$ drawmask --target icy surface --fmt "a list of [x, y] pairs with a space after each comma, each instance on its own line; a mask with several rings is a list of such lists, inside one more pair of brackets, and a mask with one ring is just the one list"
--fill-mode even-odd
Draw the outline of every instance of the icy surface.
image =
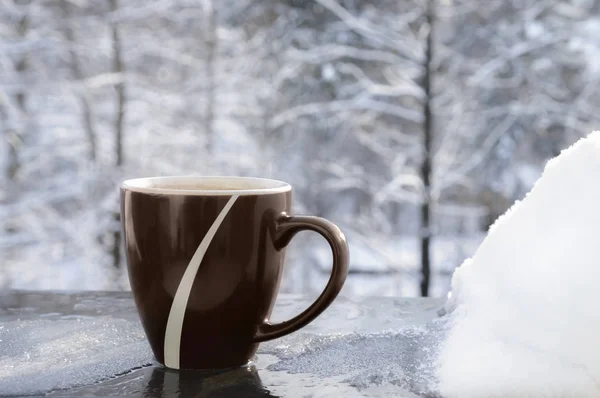
[[598, 343], [600, 291], [597, 286], [600, 277], [600, 132], [595, 132], [572, 147], [550, 162], [530, 193], [496, 222], [472, 259], [465, 262], [455, 273], [452, 284], [452, 297], [448, 304], [450, 314], [448, 339], [443, 343], [439, 360], [439, 389], [445, 397], [526, 396], [559, 396], [600, 397], [600, 347]]
[[[13, 292], [0, 297], [0, 396], [42, 393], [63, 396], [167, 396], [170, 391], [176, 396], [261, 397], [290, 396], [319, 397], [335, 396], [354, 397], [414, 397], [428, 392], [431, 387], [433, 355], [441, 330], [437, 327], [438, 311], [443, 304], [442, 300], [420, 299], [364, 298], [356, 301], [341, 297], [315, 321], [299, 332], [261, 345], [253, 368], [245, 368], [219, 374], [178, 373], [166, 371], [155, 363], [138, 320], [130, 293], [91, 293], [65, 294]], [[283, 295], [277, 300], [273, 321], [288, 319], [307, 307], [313, 300], [307, 297]]]
[[63, 389], [76, 385], [89, 384], [152, 363], [152, 357], [148, 344], [133, 309], [133, 301], [121, 292], [110, 299], [98, 293], [85, 296], [19, 293], [0, 297], [0, 391], [1, 395], [18, 395], [33, 394], [56, 389]]
[[130, 321], [108, 317], [91, 318], [69, 318], [59, 320], [11, 321], [3, 323], [0, 327], [0, 336], [3, 352], [0, 362], [0, 391], [13, 395], [32, 394], [48, 390], [68, 388], [75, 384], [91, 384], [103, 378], [119, 374], [140, 366], [150, 364], [152, 359], [147, 342], [138, 325]]
[[[434, 380], [435, 373], [434, 362], [442, 331], [435, 322], [426, 325], [407, 327], [395, 333], [369, 334], [353, 334], [338, 336], [316, 336], [299, 344], [292, 342], [277, 345], [271, 352], [281, 360], [268, 368], [273, 371], [284, 371], [294, 374], [310, 374], [325, 379], [333, 378], [349, 385], [368, 396], [381, 388], [396, 389], [396, 393], [403, 393], [405, 397], [413, 394], [426, 395], [433, 394], [436, 388]], [[267, 348], [262, 352], [270, 352]]]

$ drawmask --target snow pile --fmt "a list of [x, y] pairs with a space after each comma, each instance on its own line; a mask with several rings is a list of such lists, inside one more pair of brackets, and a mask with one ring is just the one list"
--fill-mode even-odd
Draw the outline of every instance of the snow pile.
[[448, 336], [441, 346], [437, 366], [440, 393], [445, 397], [502, 397], [547, 396], [600, 397], [600, 347], [598, 334], [600, 330], [600, 130], [583, 139], [548, 163], [542, 176], [525, 199], [517, 203], [496, 222], [472, 259], [468, 260], [455, 272], [452, 282], [452, 294], [448, 302], [449, 317]]

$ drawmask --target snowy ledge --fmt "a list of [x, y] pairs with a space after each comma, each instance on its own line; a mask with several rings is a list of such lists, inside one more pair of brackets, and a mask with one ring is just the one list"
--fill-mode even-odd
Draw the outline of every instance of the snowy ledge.
[[[322, 396], [324, 391], [336, 396], [375, 396], [379, 395], [406, 396], [431, 393], [427, 372], [415, 371], [423, 363], [431, 346], [431, 322], [438, 318], [438, 311], [444, 302], [438, 299], [409, 299], [366, 297], [352, 299], [342, 296], [314, 322], [298, 333], [261, 345], [254, 366], [214, 374], [180, 373], [166, 372], [154, 362], [136, 313], [131, 294], [127, 292], [39, 292], [9, 291], [0, 295], [0, 338], [4, 352], [0, 359], [0, 395], [24, 395], [41, 394], [67, 396], [162, 396], [171, 389], [192, 394], [201, 392], [229, 396], [299, 396]], [[280, 295], [273, 316], [274, 321], [286, 319], [306, 308], [312, 301], [313, 297]]]

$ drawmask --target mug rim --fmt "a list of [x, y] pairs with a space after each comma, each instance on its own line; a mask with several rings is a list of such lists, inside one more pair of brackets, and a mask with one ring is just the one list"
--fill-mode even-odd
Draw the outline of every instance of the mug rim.
[[[273, 194], [289, 192], [292, 188], [290, 184], [282, 181], [271, 179], [254, 177], [234, 176], [209, 176], [185, 175], [183, 176], [169, 176], [147, 177], [128, 179], [124, 181], [120, 184], [120, 189], [135, 192], [159, 195], [184, 195], [207, 196], [229, 196], [236, 195], [240, 196]], [[179, 189], [159, 186], [162, 184], [186, 184], [210, 181], [214, 183], [217, 180], [221, 180], [225, 183], [229, 184], [242, 183], [250, 188], [220, 189]]]

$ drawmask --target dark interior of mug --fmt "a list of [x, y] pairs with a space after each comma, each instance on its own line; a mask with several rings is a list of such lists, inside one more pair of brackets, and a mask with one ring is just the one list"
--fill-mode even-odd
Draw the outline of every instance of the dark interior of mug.
[[141, 178], [123, 181], [122, 188], [134, 191], [159, 194], [196, 194], [200, 195], [205, 194], [259, 194], [285, 192], [291, 189], [290, 185], [284, 182], [270, 179], [247, 177], [211, 177], [189, 176], [183, 176], [179, 177], [161, 177]]

